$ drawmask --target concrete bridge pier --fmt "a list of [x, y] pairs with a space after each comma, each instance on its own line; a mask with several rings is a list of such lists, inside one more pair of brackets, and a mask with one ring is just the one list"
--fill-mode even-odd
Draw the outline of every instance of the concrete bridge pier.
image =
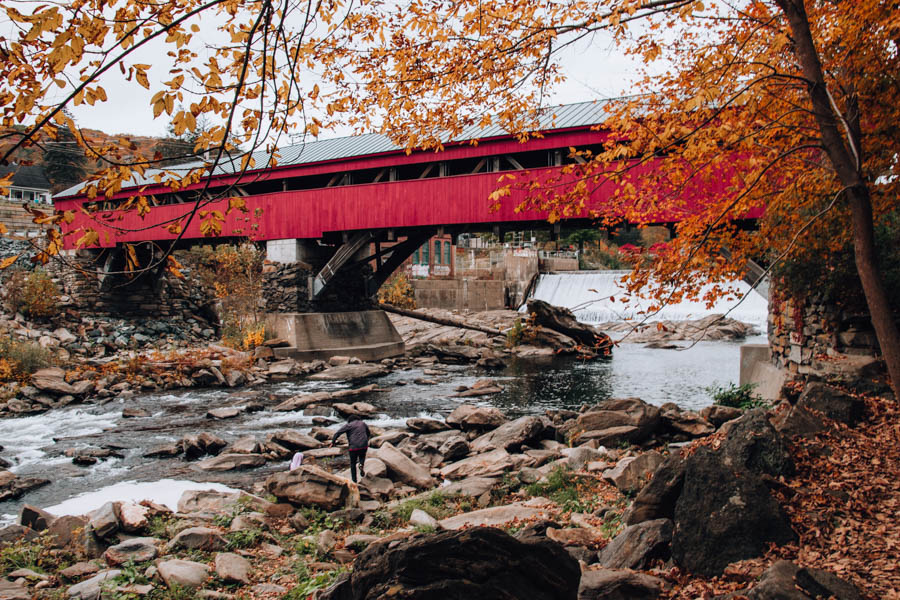
[[306, 361], [320, 359], [326, 360], [333, 356], [354, 356], [362, 360], [373, 361], [403, 354], [406, 346], [384, 311], [374, 310], [372, 283], [373, 270], [368, 261], [371, 234], [344, 235], [345, 242], [332, 245], [324, 244], [318, 240], [302, 239], [271, 240], [267, 242], [267, 258], [276, 265], [270, 266], [265, 293], [268, 311], [266, 321], [268, 330], [275, 336], [287, 340], [291, 346], [276, 349], [276, 355]]

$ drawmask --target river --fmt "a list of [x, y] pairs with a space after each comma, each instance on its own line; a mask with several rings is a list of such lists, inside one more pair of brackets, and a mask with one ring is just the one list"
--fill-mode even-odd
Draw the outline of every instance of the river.
[[[149, 448], [180, 439], [185, 434], [209, 431], [229, 441], [249, 434], [261, 439], [274, 430], [287, 428], [308, 429], [314, 416], [296, 412], [276, 412], [269, 410], [286, 397], [300, 393], [347, 388], [350, 384], [300, 381], [267, 384], [253, 390], [235, 391], [216, 389], [142, 395], [101, 405], [72, 406], [29, 417], [0, 420], [0, 455], [15, 464], [10, 470], [21, 476], [43, 477], [53, 482], [16, 500], [0, 503], [0, 526], [12, 521], [23, 503], [52, 508], [56, 514], [82, 514], [107, 500], [152, 498], [158, 501], [175, 502], [182, 489], [193, 487], [208, 488], [213, 484], [193, 485], [192, 480], [249, 488], [253, 482], [287, 466], [274, 462], [255, 470], [221, 474], [202, 473], [180, 458], [150, 459], [141, 456]], [[711, 402], [706, 387], [738, 381], [740, 344], [766, 341], [763, 336], [741, 342], [701, 342], [685, 350], [652, 349], [640, 344], [623, 343], [615, 349], [611, 359], [586, 362], [570, 359], [535, 361], [517, 360], [500, 372], [478, 372], [470, 366], [440, 365], [433, 367], [443, 373], [436, 375], [421, 368], [398, 370], [373, 381], [386, 390], [358, 398], [376, 406], [380, 414], [369, 422], [380, 427], [402, 427], [406, 419], [413, 416], [446, 417], [462, 400], [451, 397], [459, 385], [472, 385], [478, 378], [491, 377], [504, 386], [504, 392], [475, 401], [498, 407], [512, 417], [541, 412], [549, 408], [574, 408], [612, 397], [636, 396], [659, 406], [667, 401], [695, 411]], [[64, 450], [111, 444], [121, 448], [122, 458], [111, 458], [89, 467], [75, 466]], [[223, 421], [205, 419], [206, 410], [222, 406], [244, 406], [251, 397], [266, 408]], [[122, 419], [124, 406], [145, 408], [153, 416], [139, 419]], [[432, 380], [435, 384], [415, 383], [416, 378]]]

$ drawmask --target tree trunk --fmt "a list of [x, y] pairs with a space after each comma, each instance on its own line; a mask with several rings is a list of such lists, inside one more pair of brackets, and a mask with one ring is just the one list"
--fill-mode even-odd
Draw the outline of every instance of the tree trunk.
[[862, 157], [861, 141], [857, 128], [847, 121], [845, 142], [834, 106], [829, 96], [820, 59], [813, 41], [808, 18], [803, 0], [775, 0], [786, 16], [793, 36], [794, 52], [808, 87], [808, 91], [823, 146], [844, 189], [851, 210], [855, 261], [870, 316], [887, 368], [895, 398], [900, 399], [900, 334], [891, 312], [887, 294], [876, 262], [873, 216], [869, 190], [861, 173]]

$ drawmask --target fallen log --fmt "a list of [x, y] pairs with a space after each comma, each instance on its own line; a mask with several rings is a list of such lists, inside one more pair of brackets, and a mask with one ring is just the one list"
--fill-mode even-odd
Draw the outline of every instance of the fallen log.
[[504, 332], [476, 325], [472, 325], [460, 320], [435, 317], [414, 311], [399, 308], [386, 304], [381, 303], [377, 306], [384, 311], [424, 321], [446, 326], [471, 330], [480, 332], [499, 337], [507, 337]]

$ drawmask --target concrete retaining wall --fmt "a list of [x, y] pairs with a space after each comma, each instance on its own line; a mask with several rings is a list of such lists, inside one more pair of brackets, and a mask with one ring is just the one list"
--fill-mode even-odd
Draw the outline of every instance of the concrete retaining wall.
[[463, 310], [478, 311], [502, 309], [506, 307], [506, 282], [494, 280], [480, 280], [463, 278], [455, 280], [412, 280], [416, 303], [417, 307], [430, 308], [441, 308], [451, 310]]

